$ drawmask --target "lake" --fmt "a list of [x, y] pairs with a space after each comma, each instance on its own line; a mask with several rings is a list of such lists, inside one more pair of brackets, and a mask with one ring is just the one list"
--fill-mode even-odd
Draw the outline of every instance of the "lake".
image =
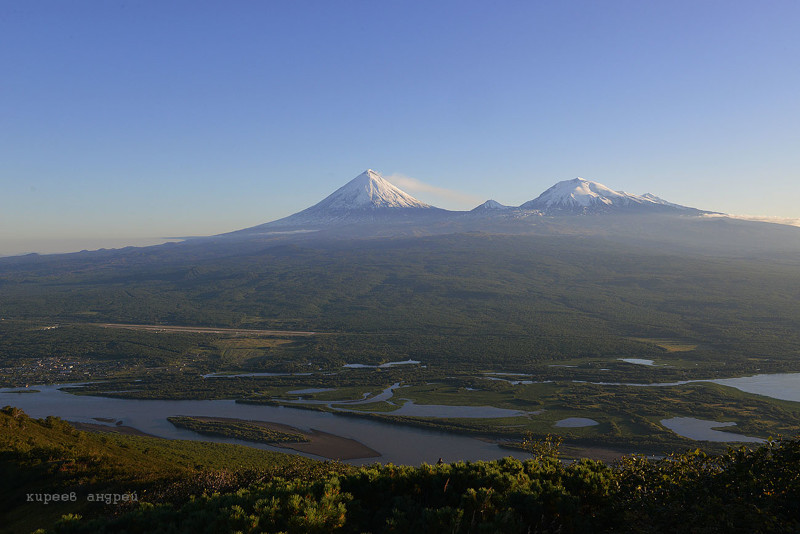
[[599, 423], [593, 419], [576, 417], [571, 417], [561, 420], [557, 421], [554, 426], [558, 427], [567, 428], [578, 428], [582, 427], [598, 425]]
[[[800, 373], [781, 373], [777, 374], [763, 374], [744, 377], [721, 379], [686, 380], [673, 382], [638, 383], [616, 382], [588, 382], [597, 385], [629, 386], [640, 387], [665, 387], [689, 384], [691, 383], [708, 382], [734, 388], [744, 392], [756, 394], [776, 399], [800, 402]], [[586, 382], [577, 380], [573, 382]]]
[[710, 380], [710, 382], [735, 388], [745, 392], [757, 394], [777, 399], [800, 402], [800, 373], [784, 373], [780, 374], [763, 374], [746, 377], [725, 379]]
[[765, 443], [765, 439], [729, 432], [714, 430], [716, 428], [735, 426], [736, 422], [719, 422], [686, 417], [676, 417], [661, 420], [660, 423], [674, 432], [679, 435], [690, 439], [697, 440], [717, 442], [740, 442]]

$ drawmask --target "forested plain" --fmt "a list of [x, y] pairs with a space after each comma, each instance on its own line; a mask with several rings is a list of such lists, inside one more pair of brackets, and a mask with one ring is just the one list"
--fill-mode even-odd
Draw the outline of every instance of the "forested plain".
[[[582, 237], [455, 235], [299, 245], [251, 245], [248, 249], [204, 254], [202, 245], [173, 246], [154, 251], [134, 249], [105, 257], [88, 253], [0, 263], [0, 293], [5, 321], [23, 320], [45, 324], [128, 323], [308, 330], [329, 334], [317, 338], [299, 353], [320, 363], [354, 361], [369, 363], [414, 358], [431, 364], [497, 366], [521, 371], [529, 364], [600, 355], [660, 356], [665, 350], [646, 340], [665, 339], [697, 345], [682, 355], [707, 370], [733, 365], [737, 372], [781, 366], [796, 356], [800, 343], [800, 272], [797, 261], [756, 257], [725, 258], [664, 252]], [[279, 351], [269, 364], [297, 362], [294, 344]], [[18, 355], [17, 345], [3, 344], [3, 359]], [[122, 344], [137, 343], [129, 335]], [[48, 343], [43, 335], [33, 342]], [[42, 352], [31, 346], [31, 356]], [[81, 341], [73, 337], [66, 345]]]
[[[439, 386], [404, 390], [404, 396], [424, 403], [481, 404], [561, 413], [625, 414], [594, 429], [565, 431], [574, 437], [615, 443], [652, 433], [643, 417], [652, 423], [662, 416], [712, 412], [758, 431], [762, 438], [795, 431], [794, 403], [771, 402], [772, 410], [754, 409], [769, 401], [706, 384], [686, 386], [693, 394], [624, 388], [592, 387], [575, 381], [629, 383], [669, 382], [798, 370], [800, 347], [800, 270], [791, 257], [759, 256], [722, 257], [631, 245], [583, 236], [521, 236], [466, 234], [427, 237], [214, 246], [201, 243], [47, 257], [15, 258], [0, 262], [0, 294], [3, 304], [1, 363], [5, 386], [100, 379], [116, 381], [84, 389], [85, 393], [125, 391], [119, 395], [136, 398], [229, 398], [276, 403], [297, 387], [338, 388], [329, 400], [343, 400], [381, 389], [397, 381], [412, 387], [434, 382]], [[118, 323], [312, 331], [317, 334], [302, 337], [142, 331], [103, 327], [102, 323]], [[510, 432], [488, 422], [405, 421], [505, 436]], [[491, 372], [518, 373], [529, 382], [555, 381], [557, 391], [488, 379]], [[212, 372], [271, 372], [297, 375], [265, 378], [205, 379]], [[345, 363], [374, 365], [407, 360], [420, 361], [420, 365], [344, 370]], [[624, 358], [653, 359], [654, 366], [630, 365]], [[661, 439], [673, 445], [684, 440], [662, 429]], [[523, 431], [543, 432], [529, 424]], [[465, 395], [467, 389], [485, 393]]]
[[[800, 409], [796, 403], [765, 398], [707, 382], [656, 388], [631, 387], [623, 384], [681, 381], [800, 371], [800, 260], [791, 255], [714, 255], [599, 239], [585, 236], [510, 236], [477, 234], [292, 243], [267, 241], [216, 247], [201, 243], [47, 257], [10, 258], [0, 261], [0, 378], [4, 387], [104, 380], [72, 392], [134, 398], [234, 398], [241, 402], [282, 404], [299, 400], [291, 391], [303, 388], [332, 389], [304, 397], [329, 403], [306, 406], [310, 409], [337, 410], [339, 402], [374, 394], [395, 383], [403, 384], [402, 397], [418, 404], [483, 405], [542, 413], [534, 417], [499, 419], [441, 419], [392, 415], [397, 406], [376, 402], [346, 415], [501, 439], [518, 448], [557, 431], [569, 445], [662, 455], [699, 447], [720, 457], [688, 456], [667, 468], [631, 460], [629, 465], [653, 473], [679, 465], [688, 472], [660, 489], [621, 494], [602, 489], [603, 500], [651, 512], [660, 506], [684, 513], [699, 489], [695, 482], [743, 461], [796, 447], [792, 440], [757, 453], [725, 453], [725, 446], [688, 440], [662, 427], [661, 418], [682, 416], [737, 422], [736, 430], [759, 437], [793, 436], [800, 432]], [[260, 524], [259, 500], [292, 499], [293, 492], [316, 496], [306, 504], [328, 502], [332, 508], [318, 511], [321, 532], [346, 527], [380, 530], [376, 525], [336, 519], [359, 492], [332, 479], [311, 489], [300, 482], [198, 500], [134, 512], [148, 529], [158, 516], [167, 524], [211, 508], [236, 511], [218, 520], [233, 529], [299, 530], [298, 523]], [[515, 514], [481, 491], [500, 485], [459, 488], [459, 502], [440, 503], [452, 515], [434, 518], [404, 490], [390, 499], [407, 499], [384, 524], [398, 525], [414, 516], [451, 531], [477, 531], [477, 525], [526, 525], [546, 531], [637, 530], [631, 510], [582, 508], [593, 518], [611, 511], [628, 523], [563, 523], [542, 511], [542, 524]], [[250, 330], [309, 331], [312, 335], [153, 331], [110, 327], [106, 323], [216, 327]], [[571, 416], [590, 417], [600, 424], [584, 428], [553, 428], [558, 419]], [[524, 472], [543, 485], [538, 469], [495, 463], [501, 478]], [[796, 521], [769, 508], [758, 525], [796, 526]], [[735, 511], [720, 503], [709, 518], [762, 510], [762, 500]], [[366, 478], [379, 485], [396, 476], [379, 468]], [[210, 373], [233, 374], [271, 372], [269, 377], [207, 377]], [[67, 521], [59, 529], [82, 532], [86, 521]], [[590, 477], [605, 477], [609, 467], [592, 464]], [[631, 358], [656, 362], [650, 367], [622, 361]], [[479, 477], [484, 467], [468, 467], [469, 477]], [[474, 509], [464, 505], [470, 498], [487, 504]], [[409, 360], [420, 363], [379, 367], [385, 363]], [[408, 471], [401, 478], [424, 476], [421, 471]], [[352, 363], [374, 366], [360, 369], [343, 367]], [[442, 475], [435, 469], [423, 477]]]

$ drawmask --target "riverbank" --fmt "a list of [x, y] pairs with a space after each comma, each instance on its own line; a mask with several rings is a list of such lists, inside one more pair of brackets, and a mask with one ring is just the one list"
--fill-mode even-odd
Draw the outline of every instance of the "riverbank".
[[78, 430], [99, 433], [106, 433], [139, 436], [163, 439], [156, 436], [152, 435], [130, 426], [122, 425], [116, 425], [112, 426], [98, 423], [90, 423], [74, 421], [68, 421], [69, 424]]

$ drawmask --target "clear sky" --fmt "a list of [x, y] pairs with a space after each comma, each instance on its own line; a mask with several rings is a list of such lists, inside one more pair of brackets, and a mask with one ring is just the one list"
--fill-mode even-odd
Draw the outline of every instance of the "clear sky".
[[307, 208], [367, 168], [374, 168], [423, 201], [451, 209], [468, 209], [489, 198], [514, 206], [531, 199], [557, 181], [581, 176], [630, 193], [650, 192], [673, 202], [729, 213], [800, 218], [800, 1], [480, 1], [224, 1], [4, 0], [0, 12], [0, 254], [48, 249], [45, 239], [63, 240], [62, 248], [90, 248], [112, 240], [219, 233], [262, 223]]

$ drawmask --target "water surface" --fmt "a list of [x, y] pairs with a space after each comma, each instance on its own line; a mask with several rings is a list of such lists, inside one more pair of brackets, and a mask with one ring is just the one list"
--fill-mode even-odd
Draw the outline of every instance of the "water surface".
[[[640, 383], [610, 382], [587, 382], [593, 384], [602, 385], [644, 387], [665, 387], [707, 382], [734, 388], [744, 392], [756, 394], [782, 400], [800, 402], [800, 373], [779, 373], [775, 374], [764, 374], [744, 377], [721, 379], [689, 380], [672, 382]], [[575, 380], [572, 382], [586, 382]]]
[[356, 440], [381, 453], [381, 458], [354, 460], [347, 463], [361, 464], [377, 462], [416, 465], [423, 462], [434, 463], [441, 457], [447, 462], [463, 460], [487, 460], [505, 457], [530, 458], [525, 452], [502, 449], [496, 444], [465, 436], [407, 426], [389, 424], [345, 415], [286, 407], [240, 404], [230, 400], [156, 400], [124, 399], [68, 394], [51, 385], [35, 387], [41, 392], [21, 395], [7, 392], [18, 388], [0, 389], [0, 406], [18, 406], [34, 419], [53, 415], [72, 421], [97, 423], [96, 417], [110, 419], [162, 438], [233, 443], [287, 453], [289, 450], [234, 439], [202, 436], [188, 430], [175, 427], [165, 419], [169, 416], [203, 416], [235, 418], [282, 423], [304, 430], [315, 429]]
[[719, 422], [706, 420], [702, 420], [688, 417], [677, 417], [669, 419], [664, 419], [660, 421], [662, 425], [679, 435], [694, 440], [718, 442], [745, 442], [764, 443], [764, 439], [728, 432], [724, 432], [713, 429], [715, 428], [735, 426], [736, 422]]
[[780, 374], [762, 374], [747, 377], [709, 380], [714, 383], [735, 388], [748, 393], [752, 393], [779, 399], [800, 402], [800, 373], [782, 373]]

